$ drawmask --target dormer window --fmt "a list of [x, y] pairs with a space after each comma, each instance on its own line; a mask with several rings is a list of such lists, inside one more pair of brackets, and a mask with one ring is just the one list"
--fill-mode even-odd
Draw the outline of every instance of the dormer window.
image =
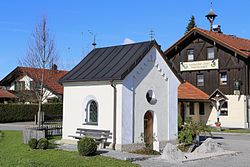
[[207, 49], [207, 59], [211, 60], [215, 58], [214, 49], [214, 47], [210, 47], [208, 48]]
[[188, 49], [187, 52], [188, 61], [194, 61], [194, 49]]
[[23, 81], [15, 81], [14, 86], [14, 90], [17, 91], [21, 91], [25, 90], [25, 82]]

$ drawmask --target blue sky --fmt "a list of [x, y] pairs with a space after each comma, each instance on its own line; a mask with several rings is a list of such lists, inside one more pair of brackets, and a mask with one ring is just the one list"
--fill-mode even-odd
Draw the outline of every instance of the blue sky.
[[[88, 32], [89, 30], [96, 34], [97, 43], [97, 47], [123, 44], [123, 40], [127, 38], [137, 42], [149, 40], [149, 32], [152, 28], [155, 32], [155, 38], [164, 50], [170, 46], [184, 34], [186, 25], [192, 14], [195, 16], [198, 27], [206, 29], [209, 29], [209, 24], [204, 16], [208, 13], [210, 6], [210, 0], [177, 0], [173, 1], [167, 0], [128, 0], [124, 1], [114, 0], [91, 0], [87, 1], [81, 0], [68, 1], [64, 0], [42, 0], [38, 1], [30, 0], [9, 0], [0, 2], [0, 80], [18, 65], [18, 58], [24, 57], [34, 28], [40, 21], [43, 15], [47, 15], [50, 31], [54, 36], [56, 41], [57, 51], [60, 58], [60, 67], [69, 70], [81, 60], [92, 48], [91, 44], [93, 38]], [[213, 5], [214, 10], [218, 16], [215, 23], [222, 25], [222, 31], [227, 34], [231, 34], [250, 39], [250, 24], [249, 19], [250, 15], [249, 11], [250, 1], [246, 0], [235, 1], [229, 0], [214, 0]]]

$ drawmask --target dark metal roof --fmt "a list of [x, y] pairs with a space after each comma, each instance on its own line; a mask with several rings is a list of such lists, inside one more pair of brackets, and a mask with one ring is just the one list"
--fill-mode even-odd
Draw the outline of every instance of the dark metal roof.
[[62, 77], [60, 81], [61, 83], [68, 82], [90, 81], [94, 81], [121, 80], [125, 78], [142, 59], [154, 45], [159, 46], [155, 41], [148, 41], [144, 42], [130, 44], [115, 46], [101, 48], [93, 49], [82, 61], [63, 77]]

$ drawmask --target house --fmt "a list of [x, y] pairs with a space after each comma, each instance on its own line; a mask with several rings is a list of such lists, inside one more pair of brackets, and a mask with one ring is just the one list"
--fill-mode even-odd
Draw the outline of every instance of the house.
[[17, 98], [15, 95], [0, 87], [0, 103], [7, 103]]
[[[250, 40], [237, 37], [233, 35], [227, 35], [222, 33], [220, 28], [219, 31], [209, 31], [198, 28], [193, 28], [193, 29], [176, 42], [169, 48], [164, 53], [166, 57], [170, 62], [172, 68], [174, 68], [181, 77], [201, 91], [203, 92], [197, 93], [203, 96], [199, 99], [192, 99], [192, 97], [185, 99], [186, 103], [181, 104], [184, 106], [178, 111], [184, 110], [185, 117], [204, 117], [200, 119], [207, 124], [214, 126], [218, 116], [222, 127], [241, 128], [249, 128], [250, 107], [249, 106], [249, 88], [250, 79], [249, 75], [250, 51]], [[208, 100], [212, 97], [221, 95], [227, 99], [221, 106], [219, 116], [217, 111], [212, 104], [207, 102], [201, 103], [200, 100], [204, 101], [207, 97], [207, 95], [211, 96]], [[198, 97], [198, 95], [191, 95], [194, 97]]]
[[[43, 70], [38, 68], [22, 67], [17, 67], [0, 81], [0, 85], [6, 87], [6, 89], [17, 96], [19, 102], [31, 103], [35, 103], [37, 102], [36, 91], [39, 91], [41, 82], [42, 71]], [[60, 101], [62, 100], [63, 90], [63, 86], [58, 82], [61, 77], [65, 75], [68, 72], [66, 71], [57, 70], [56, 65], [54, 65], [54, 69], [45, 69], [44, 72], [44, 89], [45, 93], [44, 94], [43, 103], [51, 101]]]
[[167, 61], [164, 59], [162, 51], [156, 41], [145, 42], [94, 49], [75, 67], [60, 80], [64, 86], [63, 113], [63, 133], [62, 138], [63, 142], [72, 142], [73, 138], [68, 136], [75, 134], [77, 128], [108, 130], [112, 131], [112, 139], [108, 140], [113, 148], [120, 150], [128, 150], [135, 149], [142, 146], [143, 141], [148, 144], [153, 145], [153, 149], [159, 150], [159, 147], [165, 146], [166, 142], [177, 140], [177, 89], [180, 81], [169, 66]]
[[183, 83], [179, 85], [178, 90], [178, 112], [182, 119], [183, 124], [188, 119], [192, 118], [191, 119], [197, 122], [206, 122], [208, 119], [210, 113], [204, 111], [208, 111], [210, 106], [211, 106], [211, 103], [207, 94], [198, 88], [186, 81], [183, 82]]

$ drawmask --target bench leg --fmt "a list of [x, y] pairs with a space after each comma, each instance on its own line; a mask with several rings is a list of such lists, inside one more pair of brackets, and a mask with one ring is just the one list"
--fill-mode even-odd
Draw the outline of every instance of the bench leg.
[[99, 143], [99, 149], [103, 149], [104, 147], [104, 143], [100, 142], [102, 143]]
[[103, 149], [105, 145], [105, 140], [101, 140], [101, 142], [99, 144], [99, 149]]

